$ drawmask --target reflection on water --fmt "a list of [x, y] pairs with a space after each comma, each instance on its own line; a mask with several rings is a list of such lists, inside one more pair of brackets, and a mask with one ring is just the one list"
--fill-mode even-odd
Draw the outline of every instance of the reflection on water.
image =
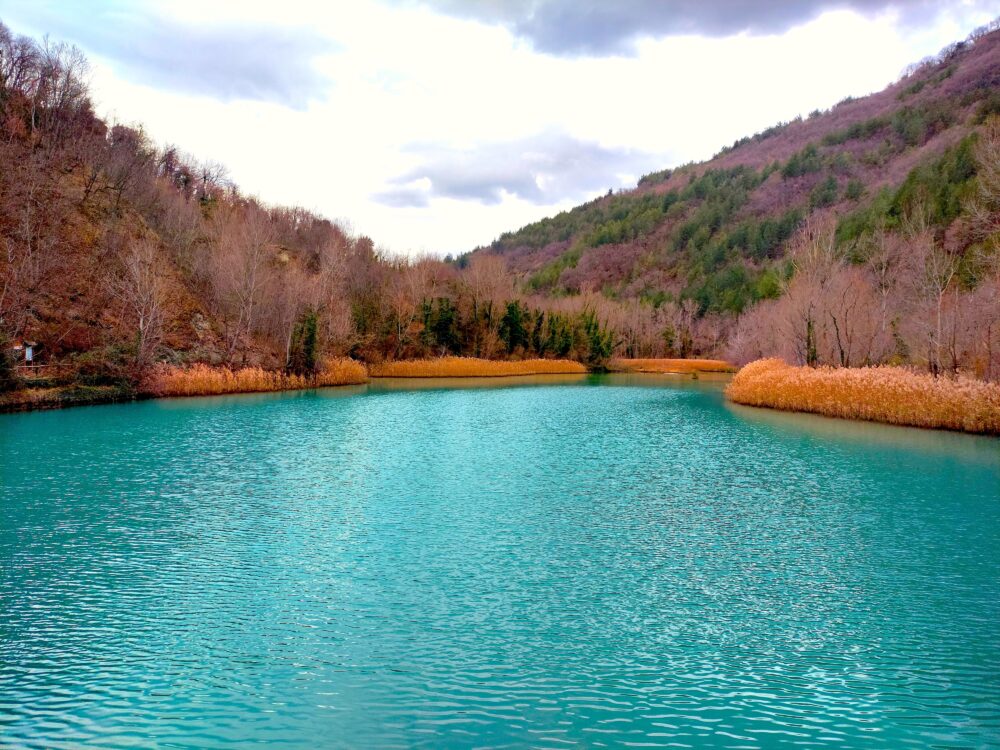
[[690, 374], [630, 373], [610, 373], [606, 374], [569, 374], [490, 377], [408, 378], [375, 378], [367, 386], [370, 392], [451, 389], [557, 386], [600, 386], [662, 388], [666, 386], [702, 390], [717, 390], [731, 379], [731, 375], [724, 373], [704, 373], [694, 377]]
[[706, 373], [693, 377], [689, 374], [614, 373], [610, 374], [565, 374], [486, 377], [398, 378], [374, 378], [364, 385], [327, 387], [314, 390], [237, 394], [161, 399], [156, 402], [166, 408], [204, 408], [210, 406], [247, 405], [299, 398], [339, 398], [374, 393], [409, 391], [517, 388], [547, 386], [606, 386], [660, 388], [667, 386], [700, 390], [717, 390], [731, 379], [731, 375], [723, 373]]
[[527, 375], [492, 377], [407, 378], [373, 378], [368, 385], [369, 391], [374, 393], [383, 392], [450, 389], [499, 388], [569, 385], [582, 385], [588, 383], [592, 376], [585, 374], [555, 374], [553, 375]]
[[858, 445], [952, 456], [962, 460], [1000, 466], [1000, 439], [948, 431], [917, 428], [835, 418], [816, 415], [752, 407], [725, 402], [726, 408], [738, 418], [747, 422], [766, 426], [782, 434], [807, 436], [823, 441], [842, 441]]

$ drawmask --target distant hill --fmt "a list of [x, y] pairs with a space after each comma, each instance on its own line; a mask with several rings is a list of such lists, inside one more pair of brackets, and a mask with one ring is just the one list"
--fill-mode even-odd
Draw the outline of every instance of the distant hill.
[[832, 213], [837, 219], [837, 240], [847, 249], [876, 224], [893, 228], [918, 202], [923, 204], [939, 240], [962, 253], [973, 240], [955, 229], [974, 179], [973, 140], [989, 117], [1000, 112], [1000, 33], [994, 25], [910, 68], [900, 80], [872, 96], [842, 101], [826, 111], [778, 125], [725, 147], [711, 160], [645, 175], [634, 189], [606, 196], [506, 234], [472, 254], [499, 254], [534, 292], [558, 296], [596, 290], [613, 299], [640, 299], [657, 306], [665, 301], [695, 300], [700, 313], [739, 314], [755, 302], [780, 295], [780, 280], [789, 273], [785, 261], [787, 244], [805, 220]]

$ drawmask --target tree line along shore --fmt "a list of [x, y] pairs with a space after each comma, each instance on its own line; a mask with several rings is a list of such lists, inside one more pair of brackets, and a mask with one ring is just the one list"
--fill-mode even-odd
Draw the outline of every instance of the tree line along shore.
[[[134, 386], [79, 384], [72, 374], [64, 378], [35, 378], [21, 381], [19, 388], [0, 394], [0, 410], [12, 411], [135, 399], [280, 391], [363, 384], [374, 378], [437, 378], [510, 377], [536, 375], [585, 375], [593, 370], [579, 361], [563, 359], [494, 360], [470, 357], [447, 356], [433, 358], [394, 360], [368, 364], [346, 357], [323, 357], [312, 372], [305, 373], [250, 367], [233, 368], [196, 363], [188, 365], [159, 364], [149, 369]], [[608, 371], [690, 373], [733, 371], [729, 364], [716, 360], [625, 360], [617, 359], [609, 362]]]
[[[987, 382], [966, 405], [989, 404], [1000, 374], [1000, 95], [995, 88], [1000, 31], [992, 24], [911, 69], [887, 89], [740, 140], [708, 161], [646, 175], [634, 189], [613, 193], [522, 228], [458, 258], [403, 258], [323, 217], [297, 207], [272, 206], [241, 192], [219, 165], [152, 142], [140, 125], [109, 122], [96, 115], [86, 86], [88, 62], [73, 45], [18, 36], [0, 22], [0, 312], [0, 409], [19, 409], [157, 396], [277, 390], [347, 384], [378, 376], [512, 375], [554, 371], [705, 372], [775, 357], [810, 368], [793, 381], [777, 368], [755, 369], [755, 403], [910, 424], [915, 419], [864, 408], [861, 391], [838, 387], [839, 407], [819, 406], [816, 394], [832, 387], [825, 368], [902, 373], [935, 384], [907, 396], [916, 405], [975, 379]], [[953, 416], [932, 425], [964, 429]], [[858, 389], [882, 387], [866, 374]]]
[[[944, 429], [1000, 436], [1000, 385], [962, 376], [935, 376], [900, 367], [845, 368], [792, 366], [779, 359], [760, 359], [737, 370], [724, 360], [649, 358], [645, 359], [615, 359], [608, 362], [607, 372], [696, 376], [700, 373], [735, 373], [725, 389], [726, 398], [736, 404], [913, 427]], [[313, 374], [303, 375], [254, 367], [234, 369], [197, 363], [189, 366], [158, 366], [135, 388], [47, 384], [0, 394], [0, 411], [16, 411], [138, 399], [284, 391], [363, 384], [374, 378], [465, 378], [543, 375], [585, 375], [593, 370], [577, 361], [556, 359], [496, 360], [462, 357], [443, 357], [414, 360], [400, 360], [368, 365], [349, 358], [325, 358]]]

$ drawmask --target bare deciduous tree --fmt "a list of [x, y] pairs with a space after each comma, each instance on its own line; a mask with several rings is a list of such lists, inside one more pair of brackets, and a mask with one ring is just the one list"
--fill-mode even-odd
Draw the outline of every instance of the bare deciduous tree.
[[156, 244], [148, 238], [126, 241], [119, 258], [120, 269], [111, 282], [111, 292], [119, 302], [127, 319], [135, 331], [135, 364], [140, 373], [155, 361], [163, 339], [167, 300], [167, 286], [161, 270], [162, 261]]
[[245, 348], [259, 321], [260, 309], [268, 282], [269, 265], [273, 255], [274, 228], [265, 211], [252, 203], [218, 215], [215, 221], [215, 242], [207, 264], [207, 276], [219, 312], [225, 327], [225, 356], [228, 363], [234, 363], [238, 354], [245, 361]]

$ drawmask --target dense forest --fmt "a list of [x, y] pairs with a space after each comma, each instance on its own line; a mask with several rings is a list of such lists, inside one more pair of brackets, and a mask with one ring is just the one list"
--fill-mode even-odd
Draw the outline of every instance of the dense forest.
[[75, 47], [15, 35], [0, 23], [0, 340], [0, 384], [16, 384], [15, 345], [31, 342], [39, 360], [87, 382], [134, 381], [157, 362], [255, 366], [307, 374], [324, 355], [347, 355], [367, 361], [453, 354], [493, 358], [568, 357], [599, 367], [611, 356], [722, 354], [740, 361], [777, 353], [791, 361], [845, 365], [896, 362], [996, 379], [1000, 369], [1000, 32], [986, 28], [908, 71], [899, 82], [881, 92], [741, 140], [709, 161], [645, 176], [635, 189], [607, 196], [511, 233], [456, 260], [400, 258], [304, 209], [271, 206], [240, 192], [220, 166], [151, 142], [139, 126], [106, 122], [96, 115], [85, 84], [87, 61]]

